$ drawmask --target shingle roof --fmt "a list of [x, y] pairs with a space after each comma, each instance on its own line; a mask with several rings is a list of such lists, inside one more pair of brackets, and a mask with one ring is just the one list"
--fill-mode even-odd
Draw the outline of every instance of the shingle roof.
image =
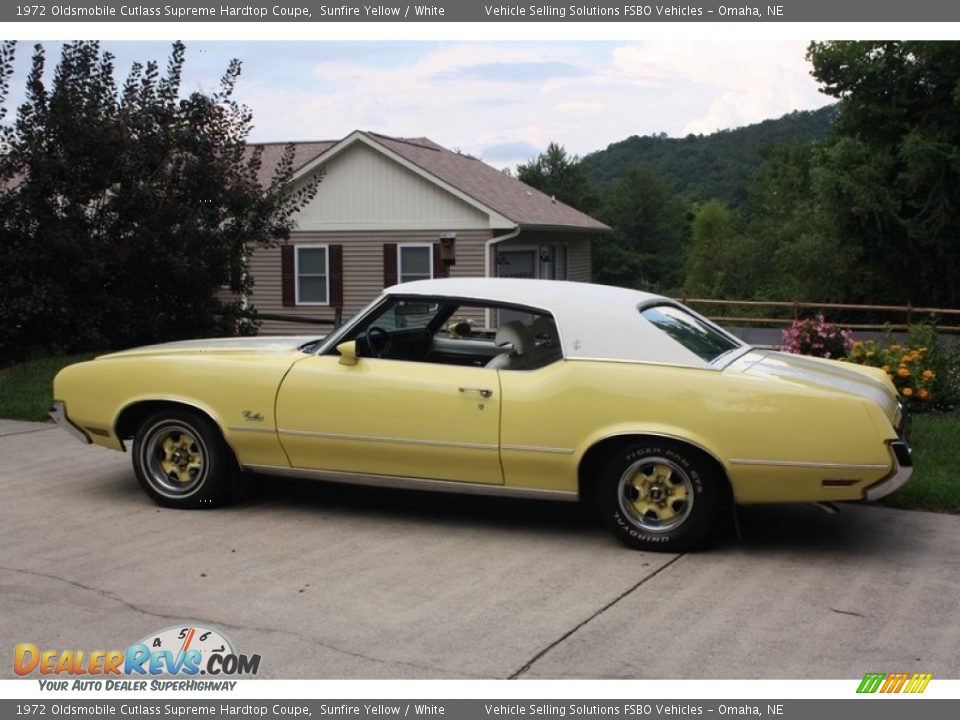
[[516, 223], [529, 226], [566, 226], [607, 231], [607, 226], [591, 217], [492, 167], [473, 157], [453, 152], [425, 138], [403, 139], [368, 133], [368, 136], [423, 169]]
[[[263, 147], [262, 164], [259, 170], [257, 179], [262, 187], [267, 187], [272, 179], [274, 171], [280, 161], [287, 143], [265, 143], [261, 145]], [[317, 141], [313, 142], [300, 142], [294, 143], [294, 158], [293, 167], [295, 171], [335, 145], [339, 141]], [[253, 144], [248, 147], [248, 152], [258, 145]]]
[[[521, 226], [587, 229], [597, 231], [610, 230], [605, 224], [470, 156], [451, 151], [426, 138], [396, 138], [369, 132], [362, 132], [366, 138], [396, 154], [417, 167]], [[335, 146], [339, 141], [294, 143], [296, 150], [294, 169], [300, 169]], [[261, 182], [267, 184], [283, 151], [284, 143], [265, 145]]]

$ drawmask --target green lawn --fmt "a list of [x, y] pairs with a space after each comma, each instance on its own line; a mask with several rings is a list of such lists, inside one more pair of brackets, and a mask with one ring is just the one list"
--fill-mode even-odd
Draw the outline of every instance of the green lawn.
[[[912, 442], [915, 467], [913, 476], [905, 486], [883, 502], [893, 507], [960, 512], [960, 413], [943, 414], [919, 414], [914, 416]], [[59, 369], [69, 364], [93, 358], [98, 352], [80, 355], [46, 358], [0, 369], [0, 418], [28, 420], [45, 420], [52, 401], [52, 379]]]
[[40, 421], [47, 419], [52, 400], [52, 381], [57, 372], [67, 365], [92, 358], [101, 353], [88, 353], [76, 355], [44, 358], [0, 369], [0, 418]]
[[960, 412], [945, 414], [922, 414], [913, 416], [912, 438], [914, 473], [905, 486], [885, 500], [886, 504], [896, 507], [915, 509], [919, 508], [955, 512], [960, 512]]

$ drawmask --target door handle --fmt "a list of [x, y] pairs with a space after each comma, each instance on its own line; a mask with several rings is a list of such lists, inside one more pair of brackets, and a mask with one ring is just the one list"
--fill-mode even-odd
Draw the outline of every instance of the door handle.
[[477, 388], [459, 387], [458, 389], [460, 393], [475, 392], [479, 394], [482, 398], [488, 398], [492, 396], [493, 392], [492, 390], [484, 388]]

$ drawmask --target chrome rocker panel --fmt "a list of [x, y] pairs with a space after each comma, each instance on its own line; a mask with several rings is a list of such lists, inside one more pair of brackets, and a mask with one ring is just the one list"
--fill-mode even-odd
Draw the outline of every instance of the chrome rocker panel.
[[576, 502], [580, 499], [576, 491], [561, 491], [530, 488], [523, 488], [409, 477], [308, 469], [261, 465], [243, 465], [245, 471], [303, 479], [318, 480], [346, 484], [461, 494], [479, 495]]

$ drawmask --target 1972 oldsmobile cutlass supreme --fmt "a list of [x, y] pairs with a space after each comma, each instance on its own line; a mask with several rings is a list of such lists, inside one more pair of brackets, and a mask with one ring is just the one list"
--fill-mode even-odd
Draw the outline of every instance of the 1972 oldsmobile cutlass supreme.
[[900, 487], [911, 474], [911, 460], [898, 393], [879, 369], [755, 349], [671, 299], [626, 289], [569, 282], [478, 278], [410, 282], [389, 288], [364, 311], [324, 339], [264, 338], [183, 341], [114, 353], [64, 368], [54, 380], [54, 418], [84, 441], [119, 450], [131, 438], [134, 473], [145, 492], [161, 505], [182, 509], [224, 504], [244, 472], [293, 476], [365, 485], [593, 502], [618, 538], [638, 549], [678, 551], [699, 543], [731, 503], [875, 500]]

